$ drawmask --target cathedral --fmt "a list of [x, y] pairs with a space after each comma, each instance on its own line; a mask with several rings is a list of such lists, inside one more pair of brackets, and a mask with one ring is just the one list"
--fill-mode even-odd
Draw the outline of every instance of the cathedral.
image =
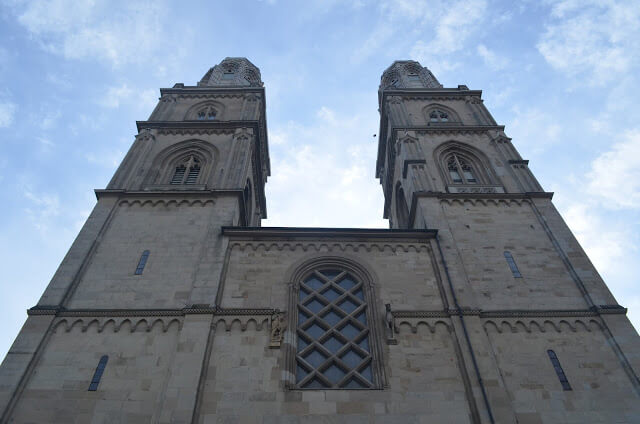
[[384, 215], [391, 229], [260, 227], [268, 211], [264, 190], [270, 171], [265, 92], [259, 69], [245, 58], [225, 58], [192, 87], [181, 83], [160, 90], [160, 100], [147, 121], [138, 121], [136, 139], [106, 188], [95, 190], [96, 205], [37, 304], [29, 309], [27, 319], [0, 368], [0, 423], [19, 423], [370, 424], [483, 423], [533, 424], [552, 423], [640, 423], [640, 337], [552, 203], [511, 140], [483, 104], [481, 91], [462, 86], [444, 88], [430, 71], [414, 60], [396, 61], [383, 72], [378, 93], [380, 120], [376, 173], [384, 193]]

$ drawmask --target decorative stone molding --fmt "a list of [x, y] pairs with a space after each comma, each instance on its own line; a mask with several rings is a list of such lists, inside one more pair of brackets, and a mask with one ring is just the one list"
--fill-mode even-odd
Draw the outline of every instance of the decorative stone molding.
[[290, 251], [301, 250], [305, 252], [309, 251], [322, 252], [347, 252], [345, 251], [357, 252], [361, 250], [368, 252], [375, 251], [382, 252], [386, 250], [393, 252], [401, 251], [406, 253], [412, 251], [417, 253], [422, 252], [427, 252], [431, 250], [427, 244], [400, 244], [378, 243], [329, 243], [307, 242], [272, 242], [268, 243], [262, 242], [254, 242], [236, 241], [229, 244], [231, 248], [237, 248], [241, 251], [248, 249], [256, 251], [262, 248], [267, 252], [272, 250], [281, 251], [286, 250]]
[[590, 332], [596, 330], [602, 330], [602, 324], [596, 319], [586, 317], [582, 319], [541, 319], [531, 319], [527, 320], [517, 319], [506, 319], [500, 320], [488, 319], [483, 324], [484, 331], [500, 333], [509, 332], [513, 333], [522, 332], [530, 333], [537, 331], [542, 333], [552, 331], [558, 332], [569, 331], [574, 332], [583, 331]]
[[95, 328], [98, 333], [102, 333], [106, 329], [110, 329], [114, 332], [125, 330], [132, 333], [137, 332], [151, 332], [155, 327], [164, 332], [168, 331], [169, 327], [175, 324], [180, 329], [182, 325], [182, 319], [177, 317], [171, 318], [152, 316], [147, 318], [106, 317], [81, 317], [83, 318], [62, 317], [56, 320], [53, 327], [53, 331], [56, 332], [63, 330], [68, 333], [75, 327], [80, 328], [82, 332], [86, 332], [91, 328]]
[[208, 205], [212, 205], [215, 203], [213, 199], [124, 199], [119, 202], [119, 206], [127, 206], [131, 207], [137, 205], [141, 207], [149, 206], [151, 207], [155, 207], [159, 205], [164, 206], [194, 206], [198, 205], [202, 207]]
[[471, 193], [469, 194], [478, 193], [504, 193], [504, 188], [499, 185], [464, 185], [466, 186], [448, 185], [447, 189], [449, 193]]

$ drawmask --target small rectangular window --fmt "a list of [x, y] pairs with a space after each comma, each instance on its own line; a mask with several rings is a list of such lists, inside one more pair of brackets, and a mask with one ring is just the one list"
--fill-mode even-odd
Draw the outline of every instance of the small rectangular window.
[[108, 359], [108, 355], [103, 355], [100, 360], [92, 378], [88, 391], [96, 391], [100, 382], [101, 378], [106, 366]]
[[504, 256], [509, 266], [514, 277], [515, 278], [522, 278], [522, 276], [514, 260], [512, 254], [508, 251], [504, 251]]
[[547, 352], [555, 371], [563, 388], [563, 390], [567, 391], [572, 390], [572, 388], [568, 381], [568, 380], [564, 372], [557, 356], [553, 350], [548, 350]]
[[142, 274], [148, 258], [150, 253], [150, 251], [149, 250], [145, 250], [142, 254], [140, 258], [139, 262], [135, 271], [135, 275], [140, 275]]

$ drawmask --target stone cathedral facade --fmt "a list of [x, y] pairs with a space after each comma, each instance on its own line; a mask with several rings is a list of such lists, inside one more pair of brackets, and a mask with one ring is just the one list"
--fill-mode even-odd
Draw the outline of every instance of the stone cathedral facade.
[[380, 124], [377, 171], [385, 196], [384, 213], [391, 223], [391, 229], [269, 228], [259, 226], [267, 214], [264, 186], [271, 171], [267, 138], [265, 93], [258, 68], [245, 58], [228, 58], [208, 71], [197, 85], [161, 89], [161, 99], [148, 120], [136, 123], [140, 133], [106, 189], [96, 190], [97, 204], [37, 305], [28, 310], [28, 318], [0, 368], [0, 410], [2, 423], [236, 423], [240, 424], [383, 423], [640, 423], [640, 338], [554, 206], [511, 141], [484, 106], [479, 90], [443, 87], [429, 70], [414, 61], [396, 61], [383, 73], [379, 93]]

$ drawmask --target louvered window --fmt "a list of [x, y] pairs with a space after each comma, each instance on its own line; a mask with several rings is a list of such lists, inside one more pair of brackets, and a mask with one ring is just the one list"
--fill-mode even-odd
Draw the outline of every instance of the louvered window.
[[96, 391], [100, 382], [103, 373], [106, 367], [108, 360], [108, 355], [103, 355], [100, 360], [92, 378], [88, 391]]
[[314, 272], [300, 283], [297, 306], [298, 314], [296, 368], [296, 382], [299, 389], [369, 389], [374, 387], [367, 304], [364, 291], [364, 285], [347, 272], [335, 269], [322, 269]]
[[563, 390], [567, 391], [572, 390], [572, 388], [568, 381], [567, 377], [565, 374], [557, 356], [553, 350], [548, 350], [547, 352], [554, 369], [563, 388]]
[[181, 163], [176, 167], [173, 175], [171, 179], [170, 184], [178, 185], [181, 184], [186, 184], [190, 185], [197, 184], [199, 177], [201, 168], [200, 164], [200, 160], [193, 156], [189, 156], [188, 159]]
[[190, 168], [189, 172], [186, 179], [185, 184], [195, 184], [197, 181], [200, 169], [200, 167], [196, 164]]
[[172, 184], [182, 184], [186, 170], [186, 167], [183, 165], [181, 165], [177, 167], [172, 178], [171, 183]]

